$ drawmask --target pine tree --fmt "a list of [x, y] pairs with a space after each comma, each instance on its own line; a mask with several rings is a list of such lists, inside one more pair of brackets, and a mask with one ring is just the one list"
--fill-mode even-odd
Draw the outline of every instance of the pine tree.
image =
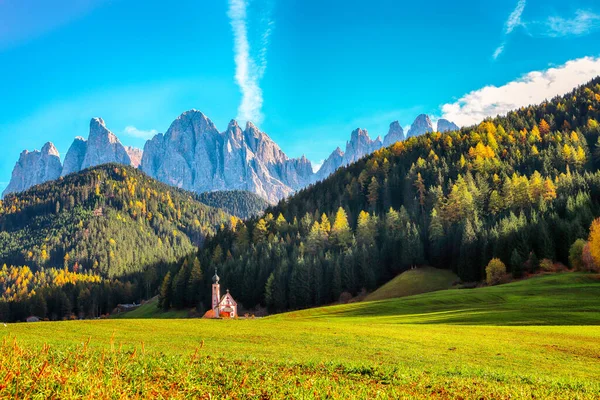
[[540, 263], [538, 258], [533, 250], [530, 254], [529, 260], [528, 262], [529, 272], [534, 273], [538, 271], [540, 266]]
[[200, 262], [199, 262], [198, 258], [194, 258], [190, 275], [187, 285], [187, 292], [186, 299], [188, 304], [198, 307], [201, 299], [202, 284], [203, 280], [203, 274]]
[[158, 307], [166, 311], [170, 310], [171, 304], [171, 273], [169, 270], [165, 276], [162, 282], [159, 295]]
[[523, 275], [523, 262], [522, 258], [517, 250], [518, 249], [513, 249], [512, 254], [511, 252], [510, 265], [512, 274], [514, 278], [521, 278]]
[[379, 197], [379, 184], [376, 178], [376, 177], [373, 176], [368, 186], [368, 194], [367, 196], [369, 204], [372, 210], [376, 210], [377, 204]]
[[275, 276], [273, 271], [267, 280], [265, 287], [265, 301], [267, 306], [271, 310], [275, 310], [277, 305], [274, 295], [275, 280]]
[[441, 219], [438, 215], [437, 209], [434, 208], [431, 213], [428, 233], [430, 248], [430, 260], [434, 266], [439, 266], [441, 263], [443, 242], [444, 234], [444, 230]]

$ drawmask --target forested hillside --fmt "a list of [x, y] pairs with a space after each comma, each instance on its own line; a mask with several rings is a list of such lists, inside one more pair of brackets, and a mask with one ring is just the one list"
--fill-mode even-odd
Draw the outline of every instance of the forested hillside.
[[[320, 305], [337, 300], [343, 291], [354, 295], [363, 289], [371, 290], [412, 266], [426, 264], [455, 271], [465, 281], [478, 281], [485, 277], [485, 267], [493, 257], [499, 257], [516, 277], [526, 269], [535, 270], [543, 258], [567, 263], [571, 244], [578, 238], [586, 238], [594, 216], [600, 215], [600, 175], [597, 171], [600, 109], [600, 78], [569, 93], [538, 105], [523, 108], [472, 127], [442, 134], [435, 132], [396, 143], [336, 172], [333, 176], [302, 191], [266, 211], [263, 217], [231, 223], [206, 244], [198, 254], [203, 269], [211, 271], [218, 266], [222, 282], [245, 307], [267, 304], [274, 311]], [[174, 288], [164, 296], [177, 295]], [[178, 272], [190, 275], [188, 268]]]
[[34, 187], [20, 194], [7, 196], [0, 204], [0, 265], [27, 265], [34, 271], [44, 267], [66, 268], [71, 271], [88, 271], [106, 277], [116, 277], [145, 270], [150, 265], [162, 262], [172, 262], [194, 251], [203, 241], [208, 234], [214, 234], [220, 225], [229, 221], [230, 216], [222, 211], [209, 207], [202, 203], [192, 194], [155, 181], [134, 168], [113, 164], [107, 164]]
[[0, 269], [0, 321], [11, 322], [24, 320], [30, 315], [54, 320], [81, 317], [97, 317], [111, 312], [120, 303], [128, 303], [140, 300], [141, 296], [145, 295], [144, 291], [146, 284], [151, 285], [151, 281], [145, 282], [141, 275], [136, 279], [130, 279], [123, 281], [106, 279], [94, 274], [90, 271], [70, 271], [65, 268], [50, 268], [33, 271], [28, 266], [16, 267], [3, 265]]
[[232, 191], [222, 191], [206, 192], [198, 194], [198, 200], [203, 203], [212, 207], [221, 209], [227, 213], [240, 218], [244, 219], [259, 215], [270, 206], [268, 202], [257, 194], [247, 191], [237, 190]]

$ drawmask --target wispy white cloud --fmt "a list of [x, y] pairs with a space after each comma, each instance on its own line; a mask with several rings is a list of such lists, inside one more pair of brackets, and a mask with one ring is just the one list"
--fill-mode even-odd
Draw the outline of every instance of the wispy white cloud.
[[234, 58], [236, 66], [235, 79], [242, 93], [242, 99], [238, 109], [237, 119], [241, 122], [250, 121], [260, 125], [264, 117], [262, 113], [263, 97], [262, 90], [259, 84], [265, 72], [267, 65], [267, 51], [271, 34], [274, 24], [270, 17], [270, 2], [267, 3], [267, 7], [263, 12], [258, 23], [259, 31], [258, 50], [253, 53], [249, 33], [249, 6], [247, 0], [229, 0], [228, 14], [234, 37]]
[[526, 0], [519, 0], [516, 7], [511, 13], [505, 24], [505, 33], [510, 34], [514, 29], [522, 24], [521, 17], [525, 8], [526, 4]]
[[556, 15], [549, 16], [539, 20], [523, 21], [522, 15], [526, 5], [526, 0], [519, 0], [515, 9], [514, 9], [505, 23], [502, 43], [495, 50], [491, 57], [495, 60], [502, 54], [506, 47], [507, 43], [507, 38], [517, 27], [522, 26], [526, 34], [532, 37], [556, 38], [587, 35], [600, 29], [600, 14], [589, 10], [576, 10], [573, 16], [567, 17]]
[[560, 16], [551, 16], [542, 25], [538, 32], [533, 32], [544, 36], [553, 37], [578, 36], [586, 35], [600, 28], [600, 15], [590, 11], [582, 10], [577, 10], [572, 18], [564, 18]]
[[158, 132], [156, 129], [147, 130], [143, 130], [139, 129], [134, 126], [128, 126], [123, 130], [123, 134], [129, 136], [137, 138], [146, 139], [150, 139], [154, 137]]
[[541, 71], [533, 71], [516, 80], [499, 87], [489, 86], [468, 93], [455, 102], [442, 105], [442, 116], [460, 126], [466, 126], [478, 123], [487, 117], [493, 117], [524, 106], [539, 103], [545, 100], [568, 92], [578, 85], [582, 84], [600, 75], [600, 58], [586, 57], [570, 61], [560, 66]]
[[506, 43], [502, 43], [494, 52], [492, 57], [493, 57], [494, 60], [498, 58], [504, 50], [505, 44]]
[[[506, 36], [513, 32], [513, 30], [519, 26], [522, 26], [523, 24], [521, 17], [525, 8], [526, 4], [526, 0], [519, 0], [515, 8], [511, 13], [506, 21], [504, 25], [504, 36]], [[501, 45], [497, 47], [492, 56], [494, 60], [500, 56], [504, 50], [506, 43], [506, 38], [501, 44]]]

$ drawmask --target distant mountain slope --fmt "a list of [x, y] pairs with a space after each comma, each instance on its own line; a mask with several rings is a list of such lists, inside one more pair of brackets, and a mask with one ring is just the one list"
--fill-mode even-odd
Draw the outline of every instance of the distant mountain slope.
[[206, 192], [198, 194], [197, 198], [201, 202], [212, 207], [221, 209], [226, 212], [239, 218], [245, 219], [251, 217], [259, 215], [269, 206], [268, 202], [256, 194], [246, 191], [217, 191], [213, 192]]
[[188, 254], [221, 224], [229, 220], [229, 215], [202, 203], [192, 194], [156, 181], [133, 168], [115, 164], [106, 164], [36, 186], [22, 193], [8, 195], [0, 204], [0, 265], [27, 265], [35, 269], [43, 267], [67, 267], [71, 270], [89, 269], [104, 276], [118, 276], [143, 270], [152, 263], [172, 262]]

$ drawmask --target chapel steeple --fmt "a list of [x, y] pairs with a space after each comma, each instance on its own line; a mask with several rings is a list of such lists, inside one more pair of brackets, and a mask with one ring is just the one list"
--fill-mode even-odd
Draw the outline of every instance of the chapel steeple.
[[217, 267], [215, 267], [215, 273], [212, 279], [213, 280], [213, 284], [219, 284], [219, 281], [220, 279], [217, 273]]

